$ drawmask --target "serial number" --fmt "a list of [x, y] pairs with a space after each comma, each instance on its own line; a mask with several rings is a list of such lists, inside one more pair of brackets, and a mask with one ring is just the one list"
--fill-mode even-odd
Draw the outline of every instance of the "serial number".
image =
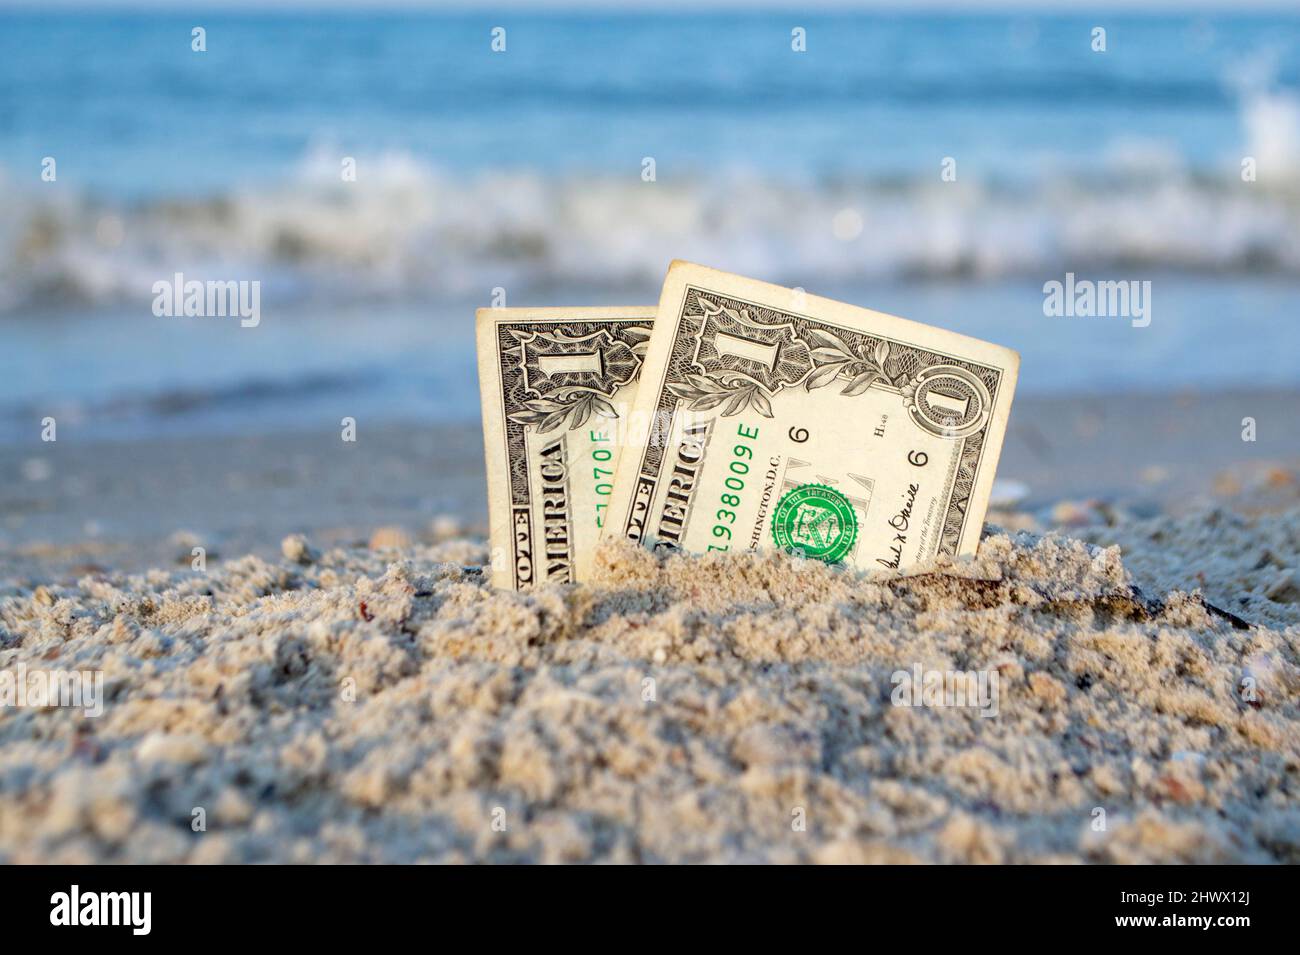
[[[599, 466], [612, 462], [613, 454], [611, 448], [597, 447], [592, 450], [593, 465], [592, 472], [595, 493], [598, 498], [609, 498], [612, 493], [612, 480], [614, 473], [612, 469]], [[597, 528], [603, 528], [604, 512], [610, 503], [606, 500], [597, 502], [595, 511]], [[609, 433], [590, 430], [589, 438], [593, 443], [610, 442]]]
[[[725, 490], [719, 497], [720, 508], [716, 512], [711, 534], [716, 538], [730, 542], [733, 537], [733, 527], [737, 518], [737, 509], [742, 504], [741, 492], [746, 488], [746, 477], [750, 471], [750, 463], [754, 457], [753, 445], [741, 442], [735, 445], [727, 466], [729, 472], [724, 481]], [[751, 442], [757, 439], [759, 432], [757, 427], [750, 429], [740, 423], [737, 432], [738, 436]], [[730, 550], [730, 543], [709, 545], [708, 550], [726, 551]]]

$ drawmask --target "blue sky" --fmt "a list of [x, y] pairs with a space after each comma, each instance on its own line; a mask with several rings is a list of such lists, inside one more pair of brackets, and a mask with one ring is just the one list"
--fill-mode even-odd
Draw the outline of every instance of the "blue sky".
[[631, 10], [698, 12], [713, 10], [766, 10], [817, 11], [877, 10], [890, 11], [925, 10], [964, 12], [1032, 11], [1110, 14], [1122, 12], [1239, 12], [1245, 10], [1296, 11], [1296, 0], [818, 0], [812, 3], [798, 3], [791, 0], [454, 0], [450, 2], [435, 0], [225, 0], [70, 0], [0, 0], [0, 9], [57, 10], [109, 10], [136, 9], [176, 11], [197, 10], [208, 12], [230, 9], [243, 12], [291, 9], [472, 11], [519, 10], [538, 12], [549, 10], [578, 10], [614, 13]]

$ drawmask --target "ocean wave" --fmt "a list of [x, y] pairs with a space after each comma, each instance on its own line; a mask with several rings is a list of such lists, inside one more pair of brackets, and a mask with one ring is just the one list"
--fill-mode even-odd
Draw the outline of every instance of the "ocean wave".
[[941, 182], [938, 164], [927, 179], [785, 176], [735, 169], [694, 176], [625, 177], [524, 171], [456, 175], [400, 153], [357, 158], [357, 182], [342, 182], [338, 155], [315, 152], [304, 158], [293, 176], [272, 186], [239, 188], [208, 198], [123, 201], [73, 193], [61, 184], [19, 188], [11, 177], [0, 180], [0, 311], [151, 298], [154, 283], [182, 272], [187, 279], [261, 280], [263, 300], [351, 300], [445, 296], [488, 297], [493, 288], [651, 288], [672, 258], [701, 260], [805, 288], [847, 281], [932, 278], [1033, 279], [1070, 272], [1162, 270], [1295, 276], [1300, 273], [1300, 136], [1285, 124], [1297, 115], [1293, 103], [1263, 102], [1247, 117], [1259, 142], [1258, 179], [1247, 183], [1233, 166], [1216, 175], [1184, 169], [1177, 157], [1141, 149], [1116, 152], [1104, 167], [1081, 173], [1042, 168], [1018, 181], [997, 182], [960, 172], [956, 182]]

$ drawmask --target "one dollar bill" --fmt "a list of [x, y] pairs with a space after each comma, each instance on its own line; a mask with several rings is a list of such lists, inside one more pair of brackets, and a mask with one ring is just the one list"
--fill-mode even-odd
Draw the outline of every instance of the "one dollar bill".
[[617, 533], [657, 549], [730, 552], [777, 548], [810, 558], [866, 569], [903, 568], [939, 554], [973, 554], [977, 547], [1017, 377], [1020, 356], [1009, 349], [918, 323], [683, 262], [674, 262], [667, 275], [637, 393], [633, 416], [663, 422], [638, 446], [629, 445], [621, 456], [606, 533]]
[[493, 580], [496, 586], [521, 589], [544, 583], [563, 583], [585, 579], [612, 499], [616, 461], [651, 330], [654, 307], [612, 307], [608, 308], [485, 308], [477, 311], [477, 346], [488, 481]]

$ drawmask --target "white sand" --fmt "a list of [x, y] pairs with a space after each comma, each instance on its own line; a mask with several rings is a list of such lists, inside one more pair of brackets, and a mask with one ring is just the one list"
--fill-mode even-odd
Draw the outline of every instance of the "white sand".
[[[992, 535], [976, 561], [937, 566], [909, 579], [856, 577], [781, 557], [656, 558], [625, 546], [603, 553], [604, 583], [520, 595], [489, 590], [479, 570], [487, 550], [469, 539], [383, 551], [337, 549], [319, 555], [291, 540], [280, 562], [238, 558], [201, 575], [187, 570], [84, 577], [73, 586], [25, 589], [0, 600], [0, 668], [102, 668], [109, 700], [99, 720], [68, 709], [0, 709], [0, 861], [591, 861], [1300, 862], [1300, 590], [1286, 584], [1300, 553], [1300, 505], [1279, 511], [1250, 517], [1227, 511], [1088, 531], [1123, 540], [1126, 554], [1059, 537]], [[1000, 713], [892, 706], [891, 673], [916, 666], [947, 670], [998, 669]], [[1207, 600], [1261, 625], [1243, 631], [1177, 587], [1203, 583]], [[1256, 680], [1257, 701], [1242, 700], [1242, 677]], [[1105, 810], [1106, 831], [1094, 831], [1095, 809]], [[201, 806], [207, 831], [191, 828]]]

